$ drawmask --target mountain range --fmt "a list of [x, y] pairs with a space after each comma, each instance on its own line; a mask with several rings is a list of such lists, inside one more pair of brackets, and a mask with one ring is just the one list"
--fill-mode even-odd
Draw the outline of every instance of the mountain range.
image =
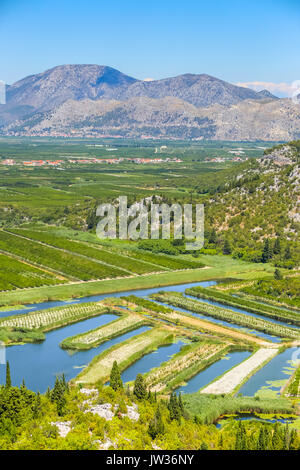
[[29, 135], [99, 137], [108, 136], [138, 138], [163, 138], [239, 140], [288, 140], [300, 138], [300, 107], [288, 99], [279, 99], [266, 90], [258, 92], [247, 88], [237, 86], [205, 74], [186, 74], [160, 80], [146, 81], [138, 80], [110, 67], [95, 65], [64, 65], [50, 69], [45, 72], [27, 77], [7, 87], [7, 103], [0, 106], [0, 131], [2, 135]]

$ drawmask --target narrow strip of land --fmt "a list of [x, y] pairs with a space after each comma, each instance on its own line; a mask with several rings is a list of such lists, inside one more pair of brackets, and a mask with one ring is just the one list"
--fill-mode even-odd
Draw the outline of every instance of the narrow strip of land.
[[114, 361], [117, 361], [120, 370], [124, 370], [130, 365], [145, 354], [154, 350], [158, 347], [172, 342], [174, 336], [167, 329], [155, 328], [145, 333], [141, 334], [107, 350], [103, 353], [93, 359], [91, 363], [77, 376], [76, 381], [77, 383], [94, 384], [99, 381], [105, 383], [109, 378]]
[[256, 369], [264, 363], [274, 357], [278, 352], [278, 348], [261, 348], [249, 358], [229, 371], [224, 375], [220, 378], [203, 389], [202, 388], [201, 393], [210, 394], [225, 394], [232, 393], [236, 388], [245, 379]]
[[203, 331], [210, 332], [242, 341], [250, 342], [258, 344], [262, 346], [274, 348], [274, 344], [258, 337], [249, 334], [243, 333], [237, 330], [232, 329], [218, 325], [218, 324], [203, 320], [187, 315], [183, 315], [173, 312], [171, 320], [179, 321], [182, 324], [194, 328], [199, 329]]
[[61, 347], [68, 349], [89, 349], [95, 347], [104, 342], [117, 336], [120, 336], [126, 332], [133, 330], [146, 323], [145, 318], [141, 316], [134, 314], [124, 315], [124, 313], [122, 317], [108, 324], [75, 336], [66, 339], [61, 343]]

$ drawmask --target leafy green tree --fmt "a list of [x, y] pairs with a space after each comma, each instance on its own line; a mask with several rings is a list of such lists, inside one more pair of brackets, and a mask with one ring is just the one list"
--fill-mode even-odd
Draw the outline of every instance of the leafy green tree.
[[117, 362], [118, 361], [114, 361], [110, 376], [110, 386], [116, 391], [122, 389], [123, 389], [123, 383], [121, 377], [121, 376]]
[[33, 418], [35, 418], [35, 419], [39, 416], [41, 409], [41, 397], [39, 391], [36, 396], [36, 400], [34, 404], [33, 411]]
[[133, 394], [139, 399], [143, 400], [144, 399], [147, 397], [147, 391], [145, 382], [143, 377], [141, 373], [137, 374], [134, 384]]
[[209, 450], [208, 445], [204, 442], [203, 442], [200, 447], [200, 450]]
[[284, 434], [284, 446], [285, 450], [289, 450], [290, 444], [290, 437], [291, 437], [290, 435], [288, 423], [286, 423]]

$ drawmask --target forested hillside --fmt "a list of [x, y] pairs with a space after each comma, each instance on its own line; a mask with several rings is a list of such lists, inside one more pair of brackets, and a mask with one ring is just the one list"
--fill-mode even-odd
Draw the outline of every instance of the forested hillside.
[[[232, 253], [236, 257], [254, 261], [268, 261], [273, 258], [280, 265], [287, 267], [294, 266], [299, 257], [299, 176], [300, 140], [266, 150], [262, 158], [250, 161], [238, 175], [225, 184], [226, 189], [210, 197], [206, 205], [207, 239], [207, 248], [222, 248], [227, 254]], [[262, 259], [262, 251], [265, 251], [265, 259]]]

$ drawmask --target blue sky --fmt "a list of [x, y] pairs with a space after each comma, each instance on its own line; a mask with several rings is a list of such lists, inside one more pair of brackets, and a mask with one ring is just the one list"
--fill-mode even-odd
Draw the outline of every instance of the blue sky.
[[300, 0], [210, 0], [206, 1], [196, 0], [116, 0], [110, 1], [92, 0], [0, 0], [0, 78], [10, 84], [25, 76], [43, 71], [54, 66], [69, 63], [95, 63], [114, 67], [129, 75], [142, 79], [149, 78], [157, 79], [184, 73], [207, 73], [233, 83], [246, 83], [265, 82], [272, 89], [272, 84], [287, 84], [300, 79], [299, 45], [300, 41]]

